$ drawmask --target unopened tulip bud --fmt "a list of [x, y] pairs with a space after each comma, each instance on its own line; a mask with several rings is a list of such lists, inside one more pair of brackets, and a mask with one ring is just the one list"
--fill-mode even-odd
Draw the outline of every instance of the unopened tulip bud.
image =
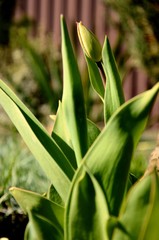
[[96, 62], [100, 62], [102, 58], [102, 48], [98, 40], [95, 35], [82, 24], [82, 22], [78, 22], [80, 23], [77, 23], [77, 29], [79, 40], [84, 52], [88, 58], [89, 57], [92, 60]]

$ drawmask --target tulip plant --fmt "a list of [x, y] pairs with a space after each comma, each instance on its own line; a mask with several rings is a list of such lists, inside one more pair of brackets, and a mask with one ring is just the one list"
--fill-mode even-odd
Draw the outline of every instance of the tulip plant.
[[0, 83], [0, 103], [6, 112], [46, 174], [52, 183], [47, 193], [43, 195], [15, 187], [10, 187], [10, 192], [23, 210], [29, 216], [29, 222], [26, 228], [24, 239], [29, 240], [89, 240], [135, 240], [158, 239], [159, 233], [158, 221], [159, 215], [159, 180], [155, 168], [152, 173], [134, 183], [134, 178], [130, 171], [130, 164], [137, 145], [146, 126], [150, 112], [159, 91], [159, 82], [150, 90], [144, 92], [125, 102], [121, 81], [114, 57], [107, 36], [102, 47], [94, 34], [87, 29], [81, 22], [77, 24], [78, 35], [85, 57], [88, 69], [90, 81], [93, 88], [99, 96], [103, 104], [104, 120], [104, 126], [101, 131], [86, 115], [81, 77], [64, 18], [61, 16], [62, 49], [63, 71], [63, 92], [62, 99], [59, 104], [53, 125], [51, 137], [42, 125], [29, 110], [2, 80]]

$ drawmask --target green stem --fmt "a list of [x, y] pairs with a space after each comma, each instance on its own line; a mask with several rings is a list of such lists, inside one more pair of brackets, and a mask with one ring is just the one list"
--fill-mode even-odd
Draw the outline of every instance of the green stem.
[[100, 62], [96, 62], [97, 65], [99, 69], [102, 79], [102, 81], [105, 88], [106, 85], [106, 76], [103, 68], [102, 61], [98, 61]]

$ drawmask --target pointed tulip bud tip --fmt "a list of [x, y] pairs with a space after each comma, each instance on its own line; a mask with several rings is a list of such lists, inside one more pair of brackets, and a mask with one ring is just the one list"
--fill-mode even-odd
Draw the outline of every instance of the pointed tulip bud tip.
[[77, 30], [80, 43], [83, 50], [87, 57], [88, 57], [92, 60], [96, 62], [100, 62], [102, 57], [102, 48], [96, 36], [82, 24], [81, 20], [79, 23], [77, 21]]

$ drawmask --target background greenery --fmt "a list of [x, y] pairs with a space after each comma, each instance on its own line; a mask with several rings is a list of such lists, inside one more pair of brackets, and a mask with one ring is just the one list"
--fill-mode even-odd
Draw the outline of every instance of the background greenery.
[[132, 61], [134, 66], [143, 67], [145, 69], [152, 81], [151, 84], [154, 84], [154, 82], [159, 81], [159, 67], [158, 69], [159, 61], [159, 35], [158, 31], [159, 25], [159, 5], [158, 1], [152, 0], [143, 0], [139, 1], [133, 0], [104, 0], [107, 5], [116, 13], [118, 17], [110, 19], [110, 26], [113, 26], [119, 31], [120, 47], [123, 46], [123, 42], [125, 42], [124, 47], [124, 54], [129, 61], [131, 66]]

